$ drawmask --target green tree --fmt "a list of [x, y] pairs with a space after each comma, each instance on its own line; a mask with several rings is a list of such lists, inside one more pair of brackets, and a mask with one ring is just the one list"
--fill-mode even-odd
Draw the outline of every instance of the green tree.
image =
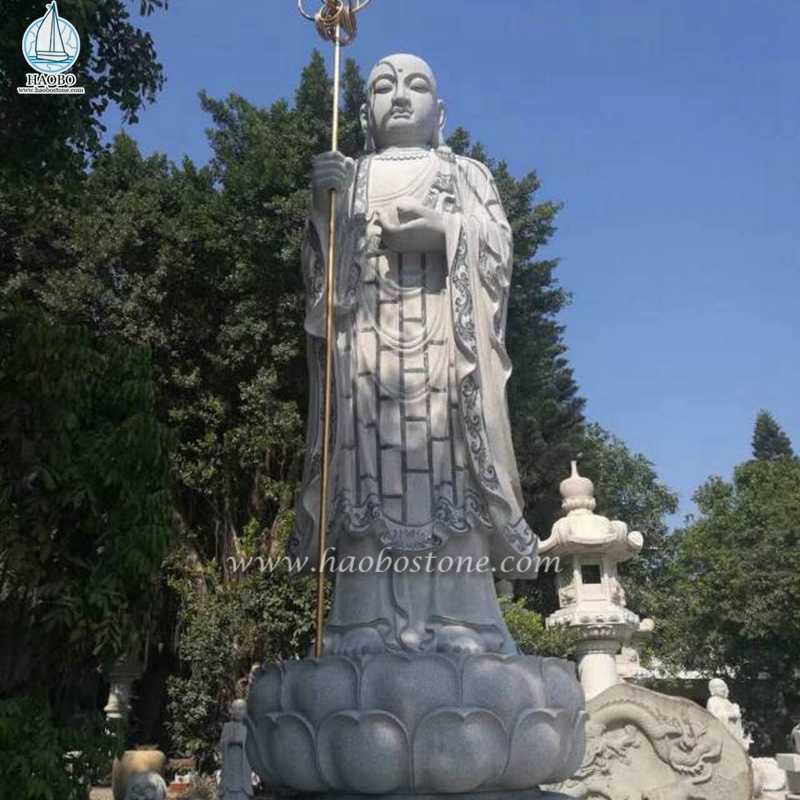
[[0, 699], [0, 800], [88, 800], [90, 783], [106, 777], [112, 755], [118, 748], [114, 737], [106, 731], [102, 715], [73, 722], [68, 726], [59, 725], [54, 722], [47, 703], [39, 698], [16, 697], [9, 699]]
[[506, 597], [500, 597], [500, 604], [504, 619], [512, 636], [523, 653], [565, 658], [574, 656], [578, 638], [576, 632], [568, 628], [547, 628], [541, 614], [528, 607], [524, 598], [513, 599]]
[[95, 337], [85, 328], [49, 322], [40, 312], [17, 306], [0, 314], [0, 584], [3, 599], [0, 624], [4, 645], [0, 668], [0, 694], [8, 694], [52, 688], [57, 709], [63, 707], [86, 670], [102, 665], [121, 653], [132, 631], [144, 624], [169, 539], [166, 433], [154, 416], [150, 356], [146, 350]]
[[694, 495], [700, 517], [675, 534], [675, 553], [660, 591], [654, 596], [656, 627], [653, 644], [654, 653], [675, 671], [695, 669], [708, 676], [724, 675], [733, 681], [732, 693], [743, 706], [745, 719], [751, 722], [758, 752], [772, 753], [785, 745], [785, 737], [793, 724], [787, 710], [800, 700], [800, 680], [796, 669], [800, 655], [800, 459], [753, 460], [736, 467], [732, 483], [713, 476]]
[[180, 600], [178, 652], [181, 669], [168, 680], [168, 725], [174, 746], [179, 752], [198, 756], [206, 768], [214, 770], [214, 751], [232, 699], [243, 696], [253, 664], [304, 657], [311, 647], [316, 596], [314, 578], [293, 576], [280, 557], [292, 524], [290, 516], [278, 531], [270, 551], [278, 562], [276, 569], [260, 571], [258, 561], [249, 561], [259, 551], [255, 540], [244, 547], [244, 563], [253, 567], [234, 576], [226, 575], [216, 562], [203, 565], [192, 563], [180, 549], [174, 553], [169, 570], [170, 585]]
[[[93, 335], [87, 328], [48, 320], [40, 310], [9, 303], [0, 313], [0, 641], [0, 796], [45, 799], [81, 800], [87, 797], [89, 782], [105, 772], [116, 743], [104, 730], [102, 715], [95, 713], [100, 671], [122, 655], [135, 635], [148, 630], [162, 562], [170, 539], [167, 434], [154, 415], [152, 371], [148, 350]], [[65, 752], [80, 751], [67, 763]]]
[[763, 410], [757, 415], [752, 441], [753, 458], [760, 460], [771, 460], [782, 457], [794, 457], [794, 453], [790, 439], [769, 411]]

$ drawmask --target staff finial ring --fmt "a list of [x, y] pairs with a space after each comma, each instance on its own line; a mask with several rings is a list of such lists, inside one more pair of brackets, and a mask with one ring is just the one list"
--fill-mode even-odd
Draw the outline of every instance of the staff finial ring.
[[356, 15], [368, 6], [372, 0], [321, 0], [321, 9], [314, 16], [305, 11], [304, 0], [298, 0], [298, 8], [302, 16], [308, 20], [314, 22], [320, 35], [324, 40], [336, 42], [338, 33], [338, 43], [342, 46], [347, 46], [355, 39], [357, 32], [357, 26]]

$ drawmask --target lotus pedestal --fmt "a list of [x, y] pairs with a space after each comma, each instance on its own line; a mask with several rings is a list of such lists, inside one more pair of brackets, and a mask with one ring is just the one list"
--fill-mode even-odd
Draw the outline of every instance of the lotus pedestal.
[[337, 797], [388, 796], [413, 800], [444, 795], [527, 800], [554, 800], [563, 796], [537, 790], [539, 785], [558, 783], [572, 775], [581, 764], [585, 747], [583, 694], [572, 665], [559, 659], [528, 656], [418, 654], [380, 654], [356, 659], [334, 656], [266, 666], [255, 673], [248, 698], [248, 757], [264, 783], [276, 794]]

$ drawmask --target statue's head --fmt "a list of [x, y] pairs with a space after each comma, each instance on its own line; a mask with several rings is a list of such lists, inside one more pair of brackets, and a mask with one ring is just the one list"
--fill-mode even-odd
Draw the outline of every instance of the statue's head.
[[729, 695], [729, 690], [725, 681], [719, 678], [714, 678], [709, 683], [709, 691], [712, 697], [719, 697], [727, 699]]
[[362, 110], [362, 125], [366, 135], [368, 151], [382, 150], [391, 147], [437, 147], [440, 143], [441, 133], [445, 120], [444, 104], [439, 100], [436, 80], [431, 67], [423, 60], [410, 54], [395, 54], [380, 60], [370, 73], [367, 85], [367, 101]]
[[233, 720], [237, 722], [242, 722], [245, 716], [246, 710], [246, 702], [240, 698], [231, 703], [230, 710], [230, 715]]

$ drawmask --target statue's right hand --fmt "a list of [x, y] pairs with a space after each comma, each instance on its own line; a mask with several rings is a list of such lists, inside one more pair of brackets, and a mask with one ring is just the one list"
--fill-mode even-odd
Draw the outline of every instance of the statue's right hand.
[[312, 167], [312, 200], [315, 211], [321, 214], [327, 214], [330, 200], [330, 190], [336, 190], [340, 201], [346, 198], [355, 172], [355, 162], [338, 151], [333, 151], [314, 156]]

